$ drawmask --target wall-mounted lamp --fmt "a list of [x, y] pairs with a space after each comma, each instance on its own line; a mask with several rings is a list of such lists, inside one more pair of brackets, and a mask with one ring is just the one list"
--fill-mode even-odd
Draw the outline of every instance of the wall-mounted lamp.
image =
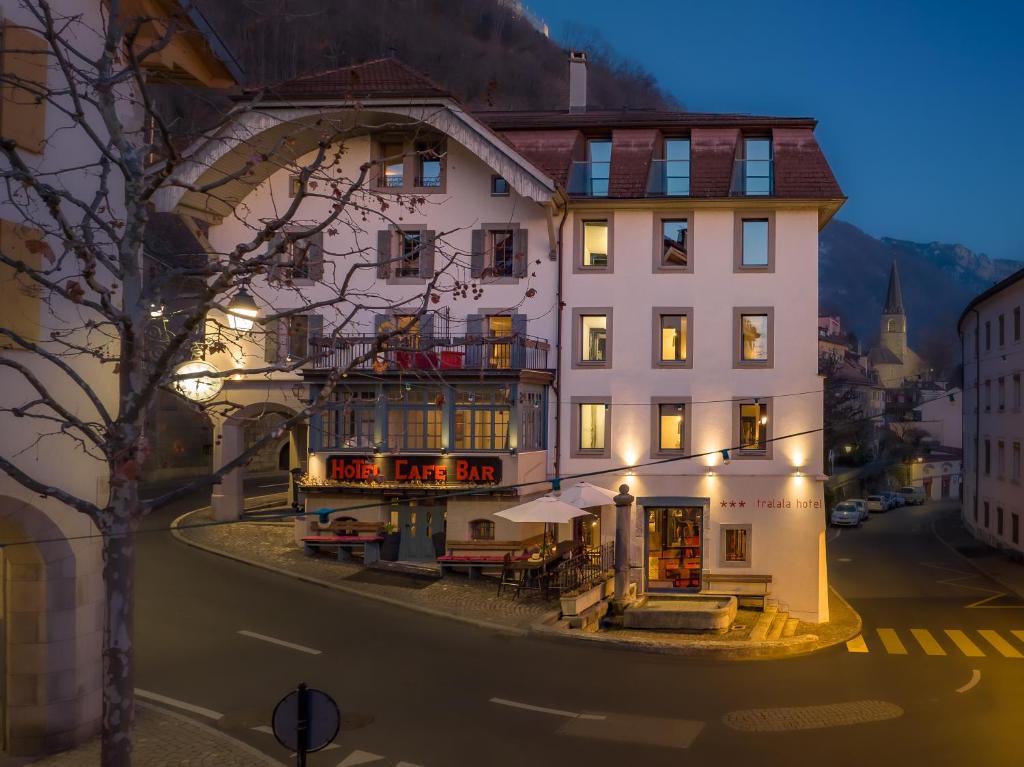
[[730, 453], [728, 449], [723, 449], [721, 452], [724, 464], [728, 465], [730, 463], [731, 459]]

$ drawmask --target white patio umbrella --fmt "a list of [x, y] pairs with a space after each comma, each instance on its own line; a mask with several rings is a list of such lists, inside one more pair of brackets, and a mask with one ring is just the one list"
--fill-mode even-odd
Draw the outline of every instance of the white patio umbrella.
[[514, 522], [527, 523], [568, 523], [573, 519], [588, 513], [554, 496], [546, 495], [533, 500], [495, 513], [496, 515]]
[[514, 522], [525, 523], [544, 523], [544, 540], [547, 541], [548, 533], [548, 525], [553, 524], [567, 523], [579, 516], [590, 515], [586, 511], [565, 502], [554, 496], [546, 495], [533, 500], [495, 513], [497, 515]]
[[563, 492], [558, 498], [563, 501], [579, 508], [585, 508], [609, 505], [613, 505], [617, 494], [613, 491], [585, 482], [579, 482]]

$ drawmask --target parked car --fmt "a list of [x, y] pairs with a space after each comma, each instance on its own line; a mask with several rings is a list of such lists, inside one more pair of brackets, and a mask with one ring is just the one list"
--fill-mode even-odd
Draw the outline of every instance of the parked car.
[[887, 491], [887, 493], [891, 499], [894, 508], [901, 507], [905, 505], [905, 500], [899, 492], [894, 490]]
[[863, 499], [848, 499], [847, 502], [855, 504], [860, 512], [862, 520], [865, 520], [869, 518], [869, 513], [867, 501]]
[[867, 499], [867, 504], [869, 512], [887, 512], [889, 509], [889, 505], [887, 499], [881, 495], [869, 495]]
[[899, 492], [907, 505], [922, 505], [925, 501], [924, 488], [912, 486], [907, 486], [900, 488]]
[[830, 517], [830, 522], [832, 526], [848, 526], [859, 527], [863, 521], [860, 511], [856, 504], [848, 501], [842, 501], [835, 506], [832, 511]]

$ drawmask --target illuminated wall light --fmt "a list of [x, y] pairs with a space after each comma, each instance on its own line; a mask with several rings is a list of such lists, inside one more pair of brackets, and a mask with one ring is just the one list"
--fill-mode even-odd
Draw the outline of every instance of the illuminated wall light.
[[240, 288], [232, 298], [227, 307], [227, 317], [229, 326], [233, 329], [240, 332], [249, 332], [253, 327], [255, 318], [259, 316], [259, 309], [253, 298], [244, 288]]

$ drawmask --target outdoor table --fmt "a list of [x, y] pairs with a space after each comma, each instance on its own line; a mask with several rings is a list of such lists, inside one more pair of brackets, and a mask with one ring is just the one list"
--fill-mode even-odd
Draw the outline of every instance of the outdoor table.
[[[536, 574], [539, 569], [541, 575], [545, 574], [547, 566], [557, 559], [558, 555], [552, 555], [545, 558], [537, 560], [517, 560], [510, 562], [509, 569], [520, 574], [521, 588], [533, 590], [541, 590], [541, 586], [531, 586], [527, 584], [536, 578]], [[546, 583], [544, 587], [546, 597]]]

